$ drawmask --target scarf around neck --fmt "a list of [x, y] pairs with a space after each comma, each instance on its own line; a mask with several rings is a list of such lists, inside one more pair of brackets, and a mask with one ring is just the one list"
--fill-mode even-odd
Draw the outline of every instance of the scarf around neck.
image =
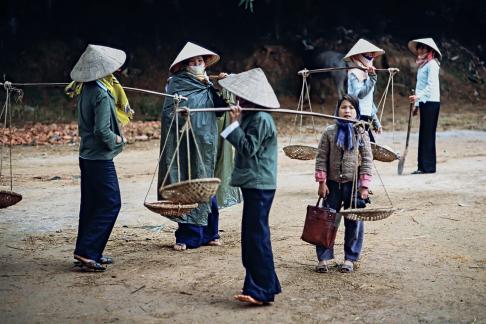
[[[373, 59], [369, 59], [364, 56], [363, 54], [358, 54], [360, 55], [353, 56], [351, 59], [351, 66], [363, 68], [368, 68], [369, 66], [373, 66]], [[368, 77], [368, 72], [357, 68], [349, 70], [351, 74], [352, 73], [357, 77], [360, 82], [367, 79]]]
[[417, 55], [416, 63], [420, 69], [423, 66], [433, 59], [434, 59], [434, 54], [433, 50], [428, 52], [421, 55]]
[[[113, 74], [111, 74], [99, 80], [108, 90], [113, 97], [115, 102], [116, 111], [116, 115], [119, 122], [124, 126], [128, 124], [133, 117], [134, 113], [130, 106], [128, 99], [124, 90], [120, 83]], [[65, 87], [65, 92], [68, 97], [73, 98], [81, 94], [83, 84], [84, 83], [80, 82], [73, 81]]]

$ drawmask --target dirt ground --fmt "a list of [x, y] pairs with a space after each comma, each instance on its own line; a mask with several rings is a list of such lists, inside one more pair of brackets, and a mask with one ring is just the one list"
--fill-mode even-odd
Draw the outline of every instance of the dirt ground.
[[[105, 254], [114, 257], [115, 263], [104, 273], [79, 273], [73, 267], [72, 254], [75, 240], [79, 207], [79, 170], [77, 164], [77, 146], [39, 147], [14, 147], [15, 190], [23, 195], [23, 200], [15, 206], [0, 211], [0, 316], [2, 323], [73, 322], [217, 323], [232, 322], [317, 323], [321, 322], [406, 323], [486, 323], [486, 219], [484, 215], [486, 208], [486, 132], [453, 130], [438, 133], [438, 173], [429, 175], [409, 175], [416, 167], [417, 136], [413, 134], [403, 176], [397, 176], [397, 163], [375, 163], [394, 204], [400, 211], [386, 220], [366, 223], [363, 256], [358, 270], [350, 275], [337, 272], [318, 274], [313, 271], [316, 260], [314, 247], [300, 240], [307, 205], [316, 203], [317, 187], [313, 180], [314, 161], [291, 161], [280, 149], [279, 160], [278, 189], [271, 213], [272, 242], [277, 271], [283, 290], [271, 307], [252, 307], [232, 301], [232, 297], [242, 287], [244, 272], [240, 258], [240, 236], [241, 205], [221, 210], [220, 229], [224, 245], [180, 252], [173, 251], [175, 223], [145, 209], [143, 203], [157, 160], [158, 141], [131, 144], [116, 160], [122, 194], [123, 206]], [[405, 134], [389, 132], [376, 140], [402, 151]], [[386, 206], [387, 202], [379, 180], [375, 175], [373, 206]], [[336, 243], [336, 262], [343, 262], [343, 233], [341, 226]], [[284, 146], [289, 138], [281, 137], [279, 145]], [[153, 187], [149, 197], [156, 196]]]

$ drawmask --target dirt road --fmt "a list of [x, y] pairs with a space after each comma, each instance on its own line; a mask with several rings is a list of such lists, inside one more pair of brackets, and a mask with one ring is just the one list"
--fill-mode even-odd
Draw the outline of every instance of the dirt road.
[[[366, 223], [364, 251], [360, 269], [352, 274], [331, 273], [319, 275], [313, 271], [316, 261], [314, 247], [300, 240], [306, 205], [315, 203], [317, 187], [313, 181], [313, 161], [291, 161], [280, 151], [278, 189], [271, 215], [272, 240], [277, 272], [284, 290], [271, 307], [250, 307], [233, 301], [232, 297], [242, 286], [244, 272], [240, 259], [239, 236], [242, 205], [222, 210], [220, 224], [223, 246], [176, 252], [171, 249], [175, 224], [145, 209], [142, 204], [156, 164], [158, 145], [156, 141], [133, 144], [116, 159], [122, 193], [123, 207], [105, 254], [115, 257], [115, 264], [104, 273], [80, 273], [72, 270], [72, 253], [75, 239], [79, 206], [79, 170], [77, 166], [77, 147], [16, 147], [14, 157], [17, 191], [23, 194], [24, 200], [17, 205], [0, 211], [0, 315], [2, 323], [43, 322], [136, 322], [207, 323], [234, 322], [316, 323], [320, 322], [457, 323], [486, 323], [486, 190], [486, 132], [450, 131], [438, 134], [438, 174], [417, 176], [408, 174], [415, 169], [417, 137], [413, 137], [403, 176], [396, 175], [397, 163], [377, 163], [377, 167], [395, 206], [403, 210], [384, 221]], [[373, 204], [378, 206], [386, 203], [384, 192], [375, 175]], [[336, 243], [337, 261], [342, 263], [343, 233], [341, 227]], [[404, 149], [393, 142], [391, 135], [378, 137], [377, 141], [399, 149]], [[404, 133], [398, 133], [394, 136], [403, 143]], [[281, 138], [280, 145], [286, 144], [287, 139]]]

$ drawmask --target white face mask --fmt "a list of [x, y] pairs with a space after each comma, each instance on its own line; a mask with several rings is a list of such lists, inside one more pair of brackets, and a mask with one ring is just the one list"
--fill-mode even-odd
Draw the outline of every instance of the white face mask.
[[205, 70], [205, 66], [203, 65], [198, 65], [194, 66], [187, 66], [187, 71], [192, 74], [196, 75], [200, 75], [204, 74]]

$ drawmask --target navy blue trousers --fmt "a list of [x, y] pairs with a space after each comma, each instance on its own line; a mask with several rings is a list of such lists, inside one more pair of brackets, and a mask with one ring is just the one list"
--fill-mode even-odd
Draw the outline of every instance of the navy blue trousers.
[[187, 248], [197, 248], [208, 243], [213, 240], [219, 239], [219, 213], [217, 201], [216, 197], [212, 197], [211, 202], [211, 211], [208, 215], [208, 222], [207, 226], [203, 226], [185, 223], [178, 223], [178, 228], [175, 233], [176, 239], [176, 243], [185, 244]]
[[436, 132], [440, 107], [440, 102], [426, 102], [419, 104], [420, 120], [418, 151], [418, 169], [426, 173], [436, 173]]
[[[364, 223], [360, 221], [349, 220], [344, 218], [345, 233], [344, 238], [344, 252], [345, 260], [356, 261], [359, 259], [363, 244], [364, 234]], [[340, 184], [329, 179], [326, 183], [329, 189], [329, 194], [326, 199], [329, 207], [339, 212], [344, 203], [344, 209], [348, 209], [351, 205], [351, 200], [352, 182], [342, 183]], [[334, 259], [334, 248], [327, 248], [323, 246], [316, 246], [317, 257], [319, 261], [326, 260], [330, 260]]]
[[116, 170], [112, 160], [88, 160], [80, 158], [79, 163], [81, 174], [81, 198], [78, 233], [74, 254], [86, 258], [97, 261], [101, 258], [121, 207], [121, 202], [119, 186]]
[[243, 290], [243, 294], [248, 295], [262, 302], [270, 302], [274, 301], [274, 296], [281, 292], [281, 287], [275, 271], [271, 244], [269, 224], [269, 214], [275, 193], [275, 190], [267, 190], [249, 189], [241, 188], [244, 202], [241, 234], [242, 260], [246, 273]]

